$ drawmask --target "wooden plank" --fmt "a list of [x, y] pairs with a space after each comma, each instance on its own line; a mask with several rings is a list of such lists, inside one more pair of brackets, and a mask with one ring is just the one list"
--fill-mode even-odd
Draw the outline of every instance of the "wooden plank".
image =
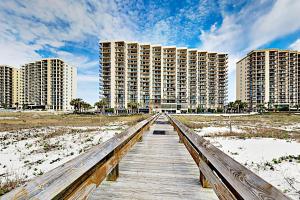
[[[133, 199], [146, 200], [159, 199], [192, 199], [190, 200], [201, 199], [205, 200], [210, 199], [217, 199], [217, 197], [212, 189], [208, 189], [202, 188], [199, 182], [199, 170], [197, 166], [182, 143], [178, 143], [178, 136], [170, 124], [157, 124], [155, 123], [150, 130], [143, 135], [143, 141], [136, 144], [124, 157], [119, 164], [120, 170], [119, 178], [115, 182], [106, 181], [102, 182], [93, 192], [88, 199]], [[152, 135], [153, 130], [168, 130], [168, 134], [164, 135]], [[168, 119], [160, 116], [160, 121]]]
[[124, 152], [120, 151], [118, 153], [115, 157], [112, 157], [114, 150], [124, 147], [129, 147], [140, 138], [133, 139], [138, 133], [142, 133], [143, 129], [159, 116], [155, 115], [147, 119], [136, 124], [135, 126], [131, 127], [122, 133], [99, 145], [92, 148], [87, 152], [62, 165], [27, 183], [24, 186], [17, 188], [3, 196], [2, 199], [28, 199], [32, 198], [39, 199], [60, 199], [65, 198], [73, 194], [78, 194], [77, 190], [82, 190], [90, 184], [95, 185], [102, 181], [112, 168], [116, 166], [122, 156], [124, 156]]
[[238, 199], [244, 199], [255, 200], [253, 199], [284, 200], [289, 199], [289, 198], [273, 186], [239, 163], [220, 150], [198, 135], [192, 130], [188, 128], [176, 119], [170, 116], [169, 117], [176, 127], [177, 126], [179, 130], [193, 147], [197, 150], [200, 156], [203, 156], [207, 159], [211, 166], [213, 171], [221, 178], [224, 183]]

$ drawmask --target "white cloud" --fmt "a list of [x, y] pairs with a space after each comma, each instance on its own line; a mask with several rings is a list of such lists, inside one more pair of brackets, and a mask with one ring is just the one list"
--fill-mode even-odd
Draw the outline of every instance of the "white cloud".
[[290, 45], [289, 48], [300, 51], [300, 39], [298, 39]]
[[98, 60], [94, 60], [90, 61], [86, 56], [80, 55], [76, 55], [66, 51], [56, 51], [57, 57], [62, 59], [68, 63], [69, 64], [81, 69], [87, 70], [88, 69], [98, 67], [99, 63], [99, 61]]
[[[17, 64], [26, 62], [29, 58], [36, 58], [38, 54], [34, 51], [42, 49], [46, 46], [52, 46], [51, 50], [55, 53], [55, 48], [62, 47], [67, 41], [78, 42], [88, 40], [91, 35], [103, 39], [113, 39], [120, 36], [121, 32], [124, 39], [128, 39], [133, 38], [135, 28], [129, 17], [123, 14], [118, 9], [115, 1], [103, 0], [105, 1], [90, 1], [89, 4], [84, 1], [70, 1], [52, 0], [50, 4], [43, 0], [36, 0], [23, 2], [21, 1], [12, 1], [4, 0], [0, 2], [0, 38], [4, 40], [4, 38], [9, 41], [11, 46], [6, 53], [7, 43], [2, 40], [0, 44], [0, 58], [1, 62], [7, 62], [7, 64]], [[83, 64], [79, 59], [74, 60], [76, 66]], [[91, 13], [88, 7], [90, 4], [95, 10]], [[10, 59], [13, 57], [8, 54], [13, 54], [15, 59]]]
[[9, 65], [18, 67], [23, 64], [27, 62], [30, 62], [41, 58], [41, 56], [35, 52], [36, 48], [40, 48], [39, 47], [38, 45], [27, 45], [21, 42], [17, 41], [13, 41], [9, 38], [5, 37], [0, 37], [0, 64], [9, 64]]
[[255, 48], [267, 43], [273, 40], [283, 36], [294, 32], [300, 29], [300, 11], [299, 13], [300, 7], [300, 0], [277, 0], [272, 9], [264, 15], [257, 19], [253, 25], [251, 29], [251, 44], [250, 48]]
[[229, 52], [238, 50], [240, 47], [239, 43], [241, 42], [237, 39], [241, 34], [242, 34], [243, 30], [241, 25], [236, 23], [235, 22], [235, 16], [225, 16], [225, 17], [220, 28], [216, 28], [216, 24], [212, 25], [209, 31], [202, 31], [200, 37], [200, 39], [202, 42], [201, 48], [206, 50], [219, 51]]
[[[278, 0], [273, 4], [269, 1], [255, 1], [243, 8], [238, 13], [228, 13], [222, 10], [223, 16], [222, 24], [218, 27], [214, 23], [208, 31], [201, 31], [200, 39], [202, 43], [199, 48], [213, 51], [229, 53], [229, 101], [235, 99], [235, 85], [234, 81], [230, 81], [235, 78], [235, 70], [236, 62], [244, 56], [249, 51], [262, 46], [273, 40], [295, 32], [300, 29], [300, 22], [296, 19], [300, 19], [300, 1], [286, 0], [282, 1]], [[290, 46], [295, 49], [300, 47], [300, 42], [299, 40]], [[223, 7], [227, 7], [224, 4]]]

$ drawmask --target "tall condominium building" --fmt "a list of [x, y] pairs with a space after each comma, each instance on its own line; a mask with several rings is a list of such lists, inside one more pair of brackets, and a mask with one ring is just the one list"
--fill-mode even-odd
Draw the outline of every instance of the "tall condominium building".
[[0, 107], [9, 108], [17, 107], [20, 94], [19, 87], [20, 87], [19, 78], [19, 70], [13, 67], [5, 65], [0, 65]]
[[41, 60], [22, 65], [20, 69], [4, 66], [0, 66], [0, 80], [1, 102], [3, 102], [10, 107], [36, 108], [58, 110], [72, 110], [70, 103], [71, 100], [76, 97], [77, 77], [77, 71], [75, 67], [70, 66], [60, 59], [43, 59]]
[[21, 72], [23, 77], [23, 98], [21, 102], [25, 107], [34, 108], [42, 108], [56, 110], [71, 110], [70, 102], [76, 95], [77, 75], [77, 71], [75, 67], [70, 66], [60, 59], [44, 59], [23, 65], [21, 68]]
[[185, 112], [189, 109], [196, 110], [198, 107], [205, 110], [210, 108], [212, 109], [223, 108], [227, 98], [227, 61], [228, 57], [227, 54], [213, 53], [185, 48], [178, 48], [175, 46], [165, 46], [123, 41], [104, 41], [99, 43], [100, 53], [100, 98], [103, 97], [107, 98], [109, 107], [119, 111], [127, 109], [128, 103], [133, 102], [138, 103], [140, 111], [148, 112], [153, 111]]
[[12, 74], [13, 68], [9, 66], [5, 65], [0, 65], [0, 107], [12, 107], [12, 99], [13, 101], [12, 94], [13, 87]]
[[236, 95], [237, 99], [247, 102], [251, 110], [256, 110], [259, 104], [269, 108], [282, 107], [293, 107], [300, 104], [300, 52], [289, 50], [267, 49], [265, 50], [255, 50], [248, 53], [246, 57], [237, 62], [236, 79]]

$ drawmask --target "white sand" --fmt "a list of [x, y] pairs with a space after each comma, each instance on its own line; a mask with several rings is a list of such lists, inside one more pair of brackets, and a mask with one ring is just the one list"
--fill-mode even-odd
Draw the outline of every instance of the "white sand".
[[[293, 155], [296, 156], [300, 155], [300, 143], [292, 140], [285, 140], [269, 138], [262, 138], [240, 139], [235, 138], [231, 137], [207, 137], [206, 139], [210, 140], [212, 144], [213, 144], [242, 164], [273, 185], [279, 189], [284, 192], [290, 197], [296, 200], [300, 200], [300, 193], [296, 193], [300, 191], [300, 163], [295, 160], [291, 162], [287, 161], [283, 161], [278, 164], [274, 164], [273, 159], [277, 159], [283, 156]], [[267, 162], [271, 163], [275, 170], [270, 169], [270, 167], [264, 165]], [[292, 187], [288, 182], [292, 183]]]
[[[0, 132], [0, 184], [18, 178], [28, 180], [42, 173], [49, 171], [79, 155], [93, 146], [104, 142], [117, 134], [121, 133], [128, 126], [121, 123], [116, 123], [101, 127], [48, 127], [36, 129], [28, 129], [20, 131]], [[61, 128], [71, 130], [69, 129], [76, 130], [76, 133], [68, 133], [44, 140], [43, 141], [42, 137]], [[57, 147], [47, 151], [44, 150], [44, 146], [47, 145], [56, 145]]]

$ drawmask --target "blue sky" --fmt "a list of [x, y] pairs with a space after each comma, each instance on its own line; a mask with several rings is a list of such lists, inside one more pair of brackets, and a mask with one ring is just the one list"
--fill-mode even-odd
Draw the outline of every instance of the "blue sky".
[[0, 64], [9, 64], [17, 67], [24, 63], [45, 57], [59, 57], [78, 68], [78, 87], [77, 96], [91, 103], [97, 102], [98, 96], [98, 41], [113, 39], [155, 43], [155, 44], [185, 46], [202, 50], [225, 52], [229, 54], [229, 100], [235, 100], [235, 63], [250, 50], [260, 48], [284, 48], [300, 50], [300, 0], [255, 0], [251, 1], [241, 0], [202, 0], [198, 1], [188, 0], [157, 0], [151, 1], [113, 0], [0, 0]]

